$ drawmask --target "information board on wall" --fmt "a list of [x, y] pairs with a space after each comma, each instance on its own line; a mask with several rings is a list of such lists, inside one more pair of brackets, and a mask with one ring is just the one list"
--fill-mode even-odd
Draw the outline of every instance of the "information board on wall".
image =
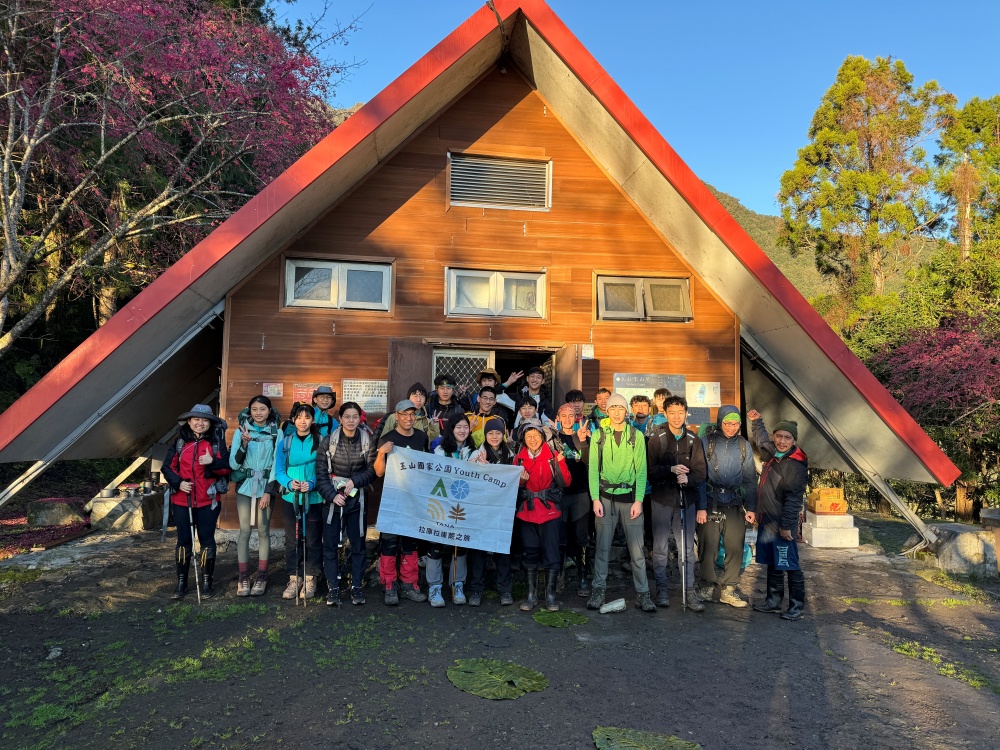
[[628, 373], [615, 373], [613, 377], [613, 391], [622, 395], [629, 402], [634, 395], [645, 395], [652, 401], [654, 391], [660, 388], [665, 388], [673, 395], [684, 395], [686, 391], [686, 376], [679, 374], [650, 374]]
[[341, 403], [352, 401], [358, 403], [367, 414], [384, 414], [388, 412], [388, 380], [343, 379], [342, 384], [342, 394]]
[[686, 384], [686, 397], [689, 408], [708, 407], [717, 407], [721, 406], [721, 390], [720, 383], [716, 382], [706, 382], [688, 381]]
[[262, 395], [270, 399], [273, 398], [283, 398], [283, 383], [262, 383]]
[[327, 386], [332, 388], [332, 384], [328, 382], [324, 383], [294, 383], [293, 388], [293, 400], [297, 402], [311, 403], [313, 392], [321, 386]]

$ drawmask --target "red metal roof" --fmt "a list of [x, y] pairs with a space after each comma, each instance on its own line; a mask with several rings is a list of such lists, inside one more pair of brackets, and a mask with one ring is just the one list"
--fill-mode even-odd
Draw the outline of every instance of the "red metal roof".
[[[21, 434], [35, 416], [51, 408], [121, 344], [140, 331], [149, 320], [166, 309], [184, 291], [285, 207], [306, 187], [371, 134], [491, 33], [498, 34], [496, 16], [484, 6], [297, 162], [165, 272], [44, 377], [0, 416], [0, 452]], [[942, 484], [951, 484], [961, 472], [846, 346], [723, 207], [546, 3], [540, 0], [495, 0], [496, 9], [505, 22], [519, 11], [598, 100], [693, 209], [853, 385], [869, 405]]]

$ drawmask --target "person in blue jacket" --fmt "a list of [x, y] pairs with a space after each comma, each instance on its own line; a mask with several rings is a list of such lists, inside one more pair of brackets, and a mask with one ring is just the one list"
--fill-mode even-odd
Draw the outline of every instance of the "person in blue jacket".
[[[742, 421], [738, 406], [724, 405], [718, 409], [716, 425], [709, 425], [701, 439], [705, 454], [707, 475], [705, 485], [708, 507], [707, 522], [698, 526], [699, 574], [700, 582], [697, 596], [704, 601], [713, 601], [717, 592], [720, 603], [735, 607], [746, 607], [747, 603], [737, 592], [746, 535], [746, 524], [754, 522], [757, 503], [757, 477], [753, 453], [749, 442], [740, 433]], [[716, 561], [719, 553], [720, 537], [724, 540], [724, 571], [720, 579], [716, 572]]]
[[336, 404], [336, 394], [329, 385], [320, 385], [312, 394], [312, 404], [315, 410], [315, 422], [320, 438], [324, 438], [339, 427], [339, 421], [329, 412]]
[[[282, 489], [282, 503], [286, 534], [285, 553], [289, 582], [283, 594], [284, 599], [294, 599], [298, 596], [307, 599], [315, 596], [318, 578], [322, 569], [322, 498], [316, 490], [316, 458], [321, 439], [315, 424], [313, 406], [300, 402], [292, 411], [290, 420], [295, 431], [282, 437], [277, 443], [274, 470], [274, 478]], [[300, 523], [298, 503], [304, 501], [307, 505], [305, 529], [297, 528]], [[304, 532], [306, 541], [305, 560], [301, 559], [302, 542], [298, 535]]]

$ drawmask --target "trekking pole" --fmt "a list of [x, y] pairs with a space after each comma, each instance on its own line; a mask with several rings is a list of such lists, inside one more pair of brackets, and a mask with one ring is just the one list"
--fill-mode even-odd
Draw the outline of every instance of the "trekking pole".
[[196, 534], [196, 530], [193, 518], [193, 505], [192, 496], [195, 489], [193, 480], [191, 490], [187, 495], [187, 499], [190, 531], [192, 538], [192, 555], [194, 565], [195, 583], [198, 604], [201, 604], [200, 584], [199, 575], [198, 556], [195, 552], [195, 546], [194, 541]]
[[685, 497], [683, 485], [679, 485], [680, 516], [681, 532], [681, 542], [678, 546], [681, 572], [682, 598], [682, 611], [686, 611], [686, 520]]
[[305, 582], [307, 566], [307, 529], [306, 525], [308, 504], [307, 503], [308, 493], [299, 493], [302, 505], [301, 517], [302, 529], [302, 567], [303, 571], [302, 594], [303, 606], [307, 606], [307, 602], [305, 594]]

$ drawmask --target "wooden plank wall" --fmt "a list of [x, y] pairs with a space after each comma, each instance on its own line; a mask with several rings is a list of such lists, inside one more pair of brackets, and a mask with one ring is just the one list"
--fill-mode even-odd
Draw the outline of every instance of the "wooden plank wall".
[[[538, 94], [518, 74], [493, 71], [429, 125], [299, 240], [282, 250], [231, 295], [226, 321], [228, 342], [224, 372], [224, 415], [231, 420], [265, 382], [284, 382], [286, 396], [275, 404], [285, 414], [290, 407], [293, 382], [333, 382], [338, 390], [341, 378], [387, 378], [388, 338], [481, 339], [486, 348], [490, 341], [593, 343], [602, 385], [611, 386], [613, 372], [685, 373], [691, 380], [721, 382], [723, 402], [738, 403], [738, 322], [734, 314], [716, 299], [580, 146]], [[394, 263], [394, 298], [391, 313], [282, 307], [284, 257], [391, 259]], [[552, 159], [552, 208], [548, 213], [447, 206], [447, 151]], [[549, 317], [545, 320], [448, 318], [444, 315], [445, 266], [518, 270], [547, 269]], [[595, 270], [625, 275], [675, 275], [692, 277], [692, 323], [596, 322]]]

